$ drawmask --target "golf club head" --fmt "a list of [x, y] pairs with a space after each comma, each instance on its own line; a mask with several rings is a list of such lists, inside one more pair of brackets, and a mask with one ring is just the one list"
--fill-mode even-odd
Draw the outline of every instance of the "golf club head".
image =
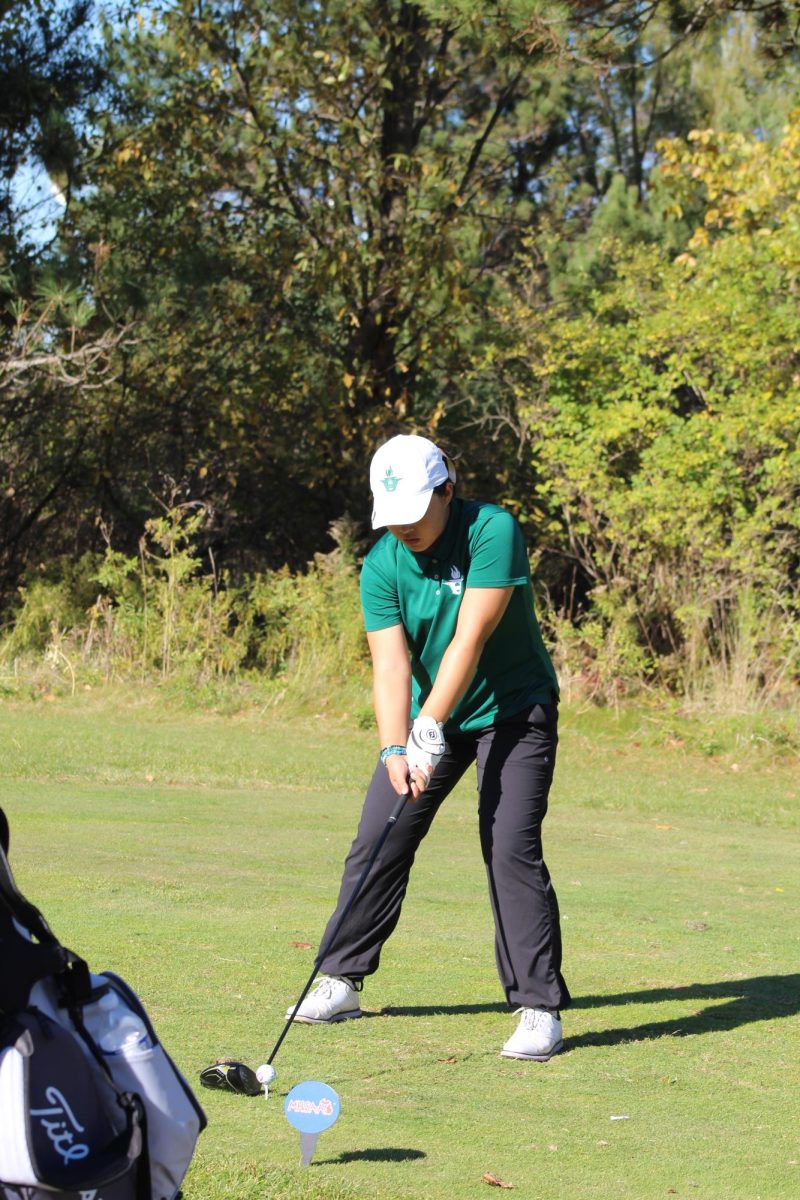
[[200, 1072], [200, 1081], [203, 1086], [211, 1089], [228, 1091], [238, 1094], [251, 1096], [260, 1095], [262, 1091], [262, 1086], [253, 1070], [243, 1063], [229, 1059], [222, 1059]]

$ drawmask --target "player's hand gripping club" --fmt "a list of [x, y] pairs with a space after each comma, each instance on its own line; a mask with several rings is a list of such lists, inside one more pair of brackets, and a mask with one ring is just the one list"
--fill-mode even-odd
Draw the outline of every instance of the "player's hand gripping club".
[[436, 766], [444, 753], [445, 745], [441, 724], [431, 717], [423, 716], [415, 719], [406, 746], [394, 745], [388, 746], [382, 751], [381, 756], [395, 790], [400, 795], [410, 794], [411, 800], [416, 800], [426, 790]]
[[437, 765], [446, 750], [442, 724], [430, 716], [421, 716], [414, 719], [406, 748], [406, 757], [410, 781], [414, 784], [420, 793], [426, 789]]

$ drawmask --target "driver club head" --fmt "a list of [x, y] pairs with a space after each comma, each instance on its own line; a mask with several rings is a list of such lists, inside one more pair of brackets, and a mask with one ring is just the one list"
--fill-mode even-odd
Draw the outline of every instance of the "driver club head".
[[262, 1091], [262, 1085], [257, 1078], [255, 1072], [245, 1064], [239, 1061], [230, 1059], [221, 1059], [200, 1072], [200, 1081], [203, 1086], [211, 1089], [228, 1091], [238, 1094], [251, 1096], [260, 1095]]

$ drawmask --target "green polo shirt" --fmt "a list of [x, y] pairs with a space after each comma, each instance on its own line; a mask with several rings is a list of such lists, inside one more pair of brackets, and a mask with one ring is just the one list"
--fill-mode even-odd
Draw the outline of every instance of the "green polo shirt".
[[484, 729], [537, 703], [549, 703], [558, 698], [557, 679], [535, 615], [529, 565], [520, 528], [511, 514], [495, 505], [454, 498], [445, 532], [426, 553], [415, 553], [387, 532], [366, 555], [361, 574], [361, 602], [367, 633], [402, 624], [410, 648], [412, 676], [412, 718], [417, 715], [430, 692], [445, 650], [453, 638], [464, 588], [493, 588], [513, 586], [514, 590], [503, 617], [485, 645], [473, 680], [445, 726], [447, 733]]

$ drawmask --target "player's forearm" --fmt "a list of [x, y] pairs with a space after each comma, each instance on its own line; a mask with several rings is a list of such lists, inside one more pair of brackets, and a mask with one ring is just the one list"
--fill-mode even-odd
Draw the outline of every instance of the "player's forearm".
[[509, 604], [514, 588], [509, 587], [466, 589], [460, 608], [455, 635], [442, 658], [433, 686], [420, 712], [420, 716], [428, 716], [439, 722], [447, 721], [475, 675], [481, 656], [489, 638], [497, 627]]
[[432, 688], [420, 711], [420, 716], [432, 716], [436, 721], [446, 722], [473, 679], [483, 648], [483, 643], [478, 644], [471, 639], [460, 639], [457, 635], [444, 654]]
[[409, 666], [401, 665], [395, 667], [381, 669], [373, 673], [373, 702], [381, 747], [392, 745], [405, 745], [408, 735], [411, 694], [411, 674]]

